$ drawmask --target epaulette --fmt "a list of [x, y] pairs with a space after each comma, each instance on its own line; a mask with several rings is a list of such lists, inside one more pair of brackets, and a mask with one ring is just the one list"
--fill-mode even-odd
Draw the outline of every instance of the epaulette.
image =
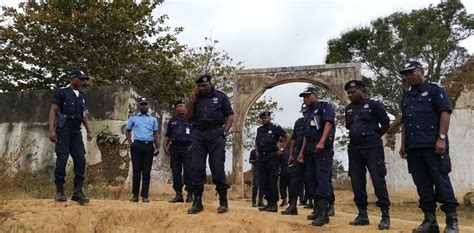
[[438, 87], [444, 88], [444, 86], [442, 84], [433, 82], [429, 82], [430, 85], [436, 85]]

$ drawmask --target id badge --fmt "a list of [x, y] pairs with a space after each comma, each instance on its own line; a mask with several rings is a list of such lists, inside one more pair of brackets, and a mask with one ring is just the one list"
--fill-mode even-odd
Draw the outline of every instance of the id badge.
[[189, 135], [190, 133], [190, 128], [188, 127], [186, 127], [186, 134]]

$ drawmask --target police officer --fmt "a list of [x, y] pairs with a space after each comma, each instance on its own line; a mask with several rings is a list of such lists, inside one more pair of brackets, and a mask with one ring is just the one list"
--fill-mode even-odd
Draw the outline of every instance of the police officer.
[[[302, 117], [295, 122], [293, 129], [293, 132], [290, 143], [290, 156], [288, 160], [288, 165], [290, 170], [289, 191], [289, 207], [280, 213], [284, 215], [298, 215], [297, 204], [297, 200], [298, 196], [303, 192], [303, 187], [305, 179], [305, 164], [298, 161], [297, 157], [302, 147], [304, 135], [304, 118]], [[301, 108], [302, 113], [306, 112], [307, 107], [303, 104]]]
[[280, 207], [284, 207], [288, 204], [287, 199], [287, 192], [289, 185], [290, 174], [288, 160], [289, 162], [290, 152], [289, 148], [286, 148], [283, 152], [281, 156], [279, 158], [280, 165], [279, 184], [280, 197], [282, 201], [280, 205]]
[[209, 153], [209, 163], [213, 182], [216, 186], [216, 190], [219, 194], [219, 202], [218, 213], [225, 213], [228, 211], [227, 190], [229, 186], [226, 182], [224, 169], [225, 159], [225, 138], [231, 128], [233, 121], [233, 111], [229, 99], [226, 94], [215, 89], [211, 83], [211, 76], [206, 74], [199, 76], [196, 80], [197, 87], [193, 90], [186, 114], [187, 121], [193, 125], [192, 136], [192, 191], [194, 195], [194, 199], [192, 207], [188, 211], [189, 214], [195, 214], [203, 210], [202, 201], [202, 194], [206, 177], [206, 158]]
[[[138, 202], [138, 197], [140, 189], [140, 182], [142, 182], [141, 196], [144, 203], [150, 202], [148, 194], [149, 194], [150, 175], [153, 161], [153, 156], [157, 156], [159, 152], [159, 141], [158, 124], [157, 119], [148, 112], [148, 103], [147, 99], [143, 97], [138, 97], [138, 112], [130, 118], [126, 126], [126, 132], [125, 132], [127, 140], [130, 146], [132, 165], [132, 193], [133, 195], [130, 200], [132, 202]], [[132, 130], [133, 132], [133, 142], [132, 139]]]
[[332, 191], [331, 179], [333, 156], [334, 154], [333, 147], [335, 131], [334, 123], [335, 113], [333, 108], [328, 102], [318, 101], [316, 88], [313, 86], [309, 86], [299, 95], [309, 109], [305, 112], [304, 123], [304, 130], [303, 149], [298, 156], [298, 161], [308, 163], [307, 170], [307, 174], [311, 174], [314, 188], [310, 188], [316, 204], [314, 211], [316, 215], [312, 223], [315, 226], [322, 226], [329, 223], [329, 204], [332, 199]]
[[[252, 207], [259, 207], [264, 206], [263, 201], [263, 192], [260, 186], [260, 164], [257, 158], [255, 149], [252, 149], [250, 153], [249, 159], [249, 163], [253, 164], [252, 165], [252, 172], [253, 176], [252, 183]], [[258, 204], [257, 201], [257, 192], [258, 194]]]
[[452, 109], [449, 102], [449, 98], [444, 88], [436, 84], [425, 81], [423, 66], [418, 61], [411, 61], [402, 68], [400, 72], [404, 79], [410, 87], [404, 94], [401, 100], [402, 120], [402, 139], [399, 153], [402, 159], [407, 159], [408, 167], [418, 191], [419, 198], [419, 205], [425, 216], [422, 224], [413, 230], [413, 232], [439, 232], [439, 227], [435, 216], [436, 202], [442, 203], [441, 210], [446, 213], [446, 225], [445, 232], [459, 232], [456, 209], [458, 205], [448, 174], [451, 170], [451, 164], [449, 154], [448, 131]]
[[166, 154], [171, 157], [170, 160], [173, 179], [173, 188], [176, 192], [176, 196], [168, 202], [174, 203], [179, 202], [185, 202], [182, 194], [183, 182], [183, 175], [184, 177], [184, 184], [186, 185], [185, 189], [188, 193], [186, 200], [186, 204], [193, 201], [192, 194], [190, 191], [191, 173], [192, 145], [191, 144], [191, 125], [187, 123], [185, 118], [186, 106], [182, 100], [178, 100], [175, 104], [176, 115], [171, 118], [168, 122], [167, 130], [165, 135], [163, 148]]
[[[278, 200], [278, 187], [277, 187], [279, 168], [279, 161], [278, 157], [282, 155], [290, 142], [291, 136], [280, 126], [271, 122], [271, 113], [267, 111], [260, 113], [260, 117], [262, 124], [257, 130], [256, 141], [256, 147], [257, 157], [260, 162], [260, 168], [261, 186], [264, 192], [265, 198], [268, 203], [264, 206], [259, 208], [260, 211], [277, 212], [278, 208], [277, 204]], [[282, 148], [278, 149], [277, 144], [280, 138], [284, 138], [285, 140]]]
[[85, 150], [80, 126], [83, 124], [87, 132], [87, 140], [91, 141], [94, 136], [89, 126], [86, 111], [86, 94], [80, 90], [85, 81], [89, 79], [81, 70], [74, 70], [67, 73], [67, 75], [70, 79], [70, 83], [68, 87], [55, 90], [49, 114], [49, 137], [52, 142], [55, 142], [56, 162], [56, 166], [54, 171], [56, 188], [57, 193], [55, 199], [58, 202], [62, 202], [67, 201], [64, 191], [64, 187], [66, 172], [66, 166], [70, 154], [74, 163], [74, 191], [71, 200], [76, 201], [82, 204], [90, 201], [82, 192], [86, 162], [85, 156]]
[[390, 126], [390, 120], [386, 112], [382, 103], [370, 99], [365, 96], [365, 84], [359, 80], [352, 80], [345, 84], [344, 88], [351, 102], [345, 109], [346, 127], [349, 131], [349, 137], [350, 141], [348, 146], [349, 166], [349, 174], [351, 181], [355, 204], [358, 206], [359, 213], [355, 219], [349, 223], [352, 225], [368, 225], [369, 221], [367, 212], [366, 171], [369, 171], [377, 199], [376, 205], [381, 208], [382, 214], [382, 218], [378, 226], [379, 230], [389, 229], [390, 225], [389, 212], [390, 203], [385, 178], [387, 170], [385, 165], [383, 144], [381, 138], [388, 130]]

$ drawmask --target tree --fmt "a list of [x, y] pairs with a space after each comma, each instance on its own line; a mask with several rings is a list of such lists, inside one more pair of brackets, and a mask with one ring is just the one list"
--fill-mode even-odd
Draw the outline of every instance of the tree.
[[172, 29], [164, 25], [167, 15], [153, 18], [152, 12], [163, 0], [143, 1], [124, 0], [118, 1], [97, 1], [79, 0], [77, 1], [29, 1], [19, 4], [19, 10], [4, 6], [0, 21], [0, 75], [2, 79], [0, 83], [0, 90], [5, 91], [52, 88], [66, 85], [69, 81], [62, 77], [66, 71], [73, 69], [83, 69], [91, 78], [89, 85], [131, 84], [142, 90], [151, 97], [159, 100], [166, 106], [171, 106], [182, 86], [180, 82], [175, 82], [182, 74], [179, 65], [174, 62], [175, 58], [183, 49], [175, 37], [183, 28]]
[[[180, 55], [179, 60], [185, 75], [183, 82], [186, 88], [181, 91], [183, 98], [188, 98], [194, 86], [194, 81], [196, 77], [202, 74], [207, 74], [211, 75], [213, 84], [215, 88], [224, 92], [229, 96], [232, 104], [233, 86], [233, 73], [244, 68], [241, 62], [235, 62], [226, 51], [217, 49], [218, 40], [215, 40], [205, 37], [205, 46], [194, 48], [186, 48], [184, 52]], [[265, 98], [257, 100], [252, 106], [247, 115], [245, 122], [245, 128], [250, 129], [255, 128], [259, 123], [259, 114], [265, 110], [271, 111], [282, 110], [271, 98]], [[244, 137], [244, 147], [248, 149], [254, 147], [255, 133], [251, 130], [246, 130]], [[227, 146], [229, 147], [232, 140], [232, 136], [227, 136]]]
[[462, 3], [458, 0], [446, 0], [437, 5], [413, 11], [409, 13], [397, 12], [385, 17], [379, 18], [371, 22], [370, 26], [364, 26], [356, 28], [344, 33], [338, 38], [328, 41], [328, 53], [326, 57], [326, 63], [336, 63], [361, 61], [370, 74], [363, 79], [369, 84], [373, 96], [383, 101], [389, 113], [396, 116], [400, 115], [399, 100], [403, 92], [403, 80], [398, 71], [408, 60], [415, 59], [423, 61], [427, 67], [426, 76], [429, 81], [438, 82], [447, 74], [462, 65], [469, 57], [467, 50], [459, 45], [459, 42], [474, 34], [474, 19], [468, 15]]

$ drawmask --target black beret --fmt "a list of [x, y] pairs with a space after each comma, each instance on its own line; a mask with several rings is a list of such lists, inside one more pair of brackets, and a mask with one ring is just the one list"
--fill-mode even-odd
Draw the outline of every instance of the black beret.
[[353, 87], [364, 88], [365, 88], [365, 83], [360, 80], [352, 80], [348, 82], [347, 82], [344, 87], [345, 92], [346, 91], [351, 88]]
[[211, 80], [211, 76], [207, 74], [203, 74], [205, 75], [201, 75], [197, 77], [195, 83], [197, 83], [210, 82]]
[[184, 104], [184, 101], [180, 99], [181, 100], [176, 101], [176, 104], [175, 102], [174, 107], [176, 107], [180, 104]]
[[265, 116], [271, 117], [269, 116], [271, 116], [271, 112], [267, 111], [262, 112], [259, 116], [261, 118]]

